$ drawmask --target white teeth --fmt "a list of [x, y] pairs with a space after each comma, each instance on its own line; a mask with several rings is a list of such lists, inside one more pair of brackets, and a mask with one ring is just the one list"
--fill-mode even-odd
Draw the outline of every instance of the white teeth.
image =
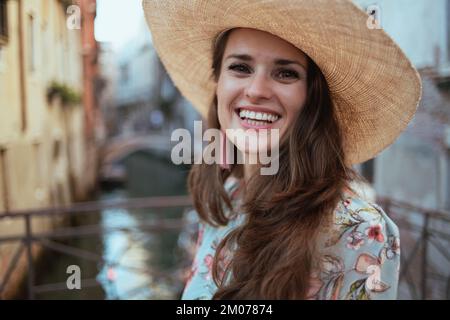
[[255, 120], [259, 120], [263, 121], [274, 122], [278, 120], [279, 116], [262, 112], [256, 112], [242, 109], [241, 111], [240, 109], [239, 115], [241, 118], [245, 118], [248, 120], [252, 119]]
[[262, 121], [258, 121], [249, 119], [245, 119], [246, 122], [251, 125], [256, 126], [260, 126], [267, 125], [268, 122]]

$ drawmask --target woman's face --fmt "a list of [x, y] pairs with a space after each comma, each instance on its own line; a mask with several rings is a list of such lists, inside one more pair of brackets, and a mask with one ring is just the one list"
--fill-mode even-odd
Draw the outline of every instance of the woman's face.
[[280, 138], [284, 135], [295, 119], [304, 105], [307, 93], [307, 58], [305, 54], [293, 45], [278, 37], [262, 31], [252, 29], [238, 28], [230, 33], [224, 52], [217, 86], [218, 116], [222, 130], [231, 129], [279, 129]]

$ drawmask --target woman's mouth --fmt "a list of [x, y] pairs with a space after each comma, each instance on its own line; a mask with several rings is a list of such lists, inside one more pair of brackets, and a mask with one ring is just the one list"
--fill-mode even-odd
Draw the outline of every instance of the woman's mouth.
[[239, 117], [241, 119], [241, 123], [246, 127], [259, 128], [270, 127], [282, 117], [277, 114], [258, 111], [249, 110], [242, 108], [238, 108], [240, 109], [236, 109], [236, 113]]

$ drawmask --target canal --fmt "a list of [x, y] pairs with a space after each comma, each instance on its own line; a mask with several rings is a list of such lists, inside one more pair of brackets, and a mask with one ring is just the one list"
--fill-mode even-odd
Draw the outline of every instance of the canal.
[[[80, 267], [82, 279], [88, 279], [79, 291], [64, 289], [53, 291], [43, 291], [36, 294], [35, 299], [179, 299], [183, 286], [183, 272], [189, 264], [188, 256], [184, 247], [190, 245], [182, 239], [192, 239], [192, 233], [186, 238], [186, 232], [180, 235], [180, 231], [168, 231], [151, 233], [141, 230], [141, 226], [162, 218], [173, 219], [185, 217], [191, 208], [179, 208], [126, 210], [116, 208], [88, 214], [81, 214], [72, 219], [71, 225], [82, 226], [99, 225], [105, 230], [113, 228], [127, 228], [97, 235], [79, 237], [65, 241], [64, 245], [68, 245], [101, 255], [107, 264], [87, 259], [81, 259], [71, 255], [46, 251], [39, 263], [35, 281], [37, 286], [52, 283], [65, 283], [69, 275], [66, 271], [68, 266], [75, 265]], [[174, 166], [167, 156], [149, 151], [138, 151], [125, 158], [121, 163], [126, 174], [126, 182], [119, 188], [98, 191], [97, 200], [117, 200], [121, 199], [160, 196], [187, 195], [186, 182], [189, 166]]]

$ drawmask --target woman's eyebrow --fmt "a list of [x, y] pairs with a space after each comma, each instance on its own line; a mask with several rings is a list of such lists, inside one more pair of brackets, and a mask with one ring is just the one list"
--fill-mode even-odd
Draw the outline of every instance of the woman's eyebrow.
[[[297, 61], [280, 58], [276, 58], [275, 60], [274, 58], [274, 64], [277, 65], [283, 65], [283, 66], [292, 64], [296, 64], [300, 66], [304, 69], [306, 69], [306, 66]], [[253, 59], [250, 55], [244, 54], [231, 54], [227, 56], [225, 60], [232, 58], [234, 58], [245, 61], [253, 61]]]

